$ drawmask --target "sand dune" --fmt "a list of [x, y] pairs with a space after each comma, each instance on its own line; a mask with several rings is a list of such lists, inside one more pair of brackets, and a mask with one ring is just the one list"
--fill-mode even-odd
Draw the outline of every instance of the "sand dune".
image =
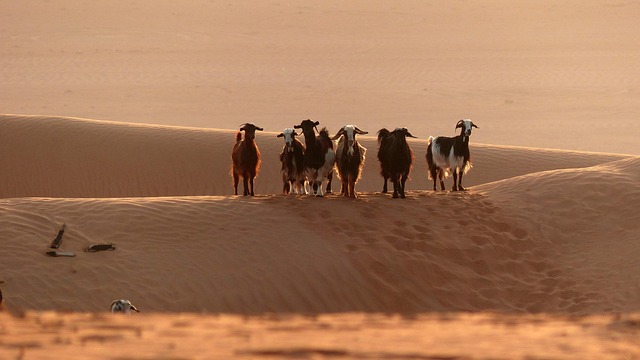
[[276, 0], [225, 3], [200, 1], [179, 4], [168, 0], [156, 0], [151, 8], [146, 0], [104, 0], [91, 3], [61, 3], [41, 1], [25, 4], [14, 1], [0, 2], [0, 13], [5, 15], [1, 30], [0, 113], [59, 115], [133, 122], [227, 129], [250, 120], [266, 128], [297, 116], [313, 117], [333, 129], [351, 122], [363, 127], [404, 126], [424, 135], [449, 135], [457, 119], [471, 117], [481, 128], [477, 139], [482, 143], [640, 154], [637, 98], [640, 90], [638, 28], [639, 3], [612, 0], [555, 2], [550, 0], [509, 3], [499, 0], [470, 3], [433, 4], [418, 0], [395, 2], [369, 0], [284, 3]]
[[[1, 153], [14, 155], [0, 157], [0, 168], [12, 170], [0, 172], [0, 197], [109, 197], [231, 195], [233, 190], [229, 171], [231, 166], [230, 153], [235, 137], [235, 130], [219, 130], [134, 124], [71, 118], [4, 115], [0, 117], [0, 133], [4, 135], [0, 147]], [[474, 185], [545, 170], [590, 166], [626, 157], [621, 155], [487, 145], [471, 144], [474, 168], [464, 179], [465, 185]], [[256, 140], [262, 152], [262, 170], [256, 183], [257, 194], [278, 194], [282, 192], [278, 158], [283, 142], [275, 136], [286, 127], [290, 127], [303, 119], [291, 119], [276, 128], [266, 128], [264, 132], [259, 132]], [[367, 192], [382, 191], [382, 181], [376, 156], [378, 147], [374, 136], [361, 136], [361, 142], [368, 150], [362, 178], [357, 189]], [[430, 134], [415, 133], [422, 138], [411, 142], [415, 158], [415, 165], [407, 189], [431, 189], [426, 177], [426, 139]], [[372, 135], [380, 129], [367, 129]], [[330, 129], [332, 136], [338, 129]]]
[[[427, 2], [423, 1], [203, 1], [34, 1], [0, 1], [0, 191], [0, 285], [5, 302], [0, 307], [0, 358], [341, 358], [426, 359], [639, 358], [640, 259], [638, 203], [640, 199], [640, 131], [637, 102], [640, 88], [639, 3], [614, 1]], [[278, 157], [283, 142], [274, 135], [304, 118], [316, 119], [333, 134], [344, 124], [355, 124], [372, 135], [359, 138], [368, 151], [358, 198], [282, 196]], [[464, 179], [465, 193], [433, 192], [426, 175], [426, 141], [430, 135], [455, 135], [455, 122], [469, 117], [480, 127], [470, 139], [474, 167]], [[381, 191], [375, 131], [406, 125], [419, 139], [411, 140], [415, 161], [406, 200], [393, 200]], [[266, 129], [256, 135], [264, 161], [253, 198], [231, 196], [230, 151], [238, 125], [251, 121]], [[127, 317], [104, 314], [112, 300], [129, 298], [143, 312]], [[76, 257], [48, 257], [44, 253], [62, 225], [67, 224], [61, 248]], [[87, 245], [113, 242], [115, 251], [86, 253]]]
[[[13, 194], [0, 202], [3, 251], [2, 272], [8, 306], [18, 309], [102, 311], [113, 298], [127, 297], [146, 311], [199, 311], [247, 314], [285, 313], [472, 311], [556, 312], [574, 314], [639, 310], [640, 290], [635, 264], [640, 251], [636, 240], [638, 228], [634, 207], [640, 194], [638, 157], [482, 145], [473, 149], [478, 163], [469, 176], [469, 184], [479, 181], [470, 175], [477, 172], [490, 182], [460, 193], [413, 190], [406, 201], [392, 201], [389, 196], [364, 190], [356, 201], [333, 195], [323, 198], [279, 195], [279, 168], [273, 159], [264, 161], [257, 189], [274, 189], [273, 193], [252, 198], [228, 196], [202, 196], [201, 192], [230, 192], [228, 152], [234, 133], [225, 131], [146, 126], [57, 118], [5, 117], [1, 123], [8, 140], [3, 146], [13, 151], [3, 176]], [[67, 225], [63, 247], [78, 254], [73, 258], [49, 258], [43, 254], [62, 223]], [[273, 132], [258, 134], [265, 158], [276, 158], [281, 144]], [[360, 189], [377, 188], [381, 182], [371, 155]], [[115, 243], [117, 251], [89, 254], [82, 250], [92, 243]], [[416, 165], [413, 185], [430, 185], [417, 179], [421, 169]], [[373, 138], [362, 141], [375, 153]], [[106, 197], [113, 194], [139, 197]], [[425, 144], [413, 141], [414, 149]], [[27, 170], [41, 175], [28, 177]], [[53, 139], [46, 134], [62, 134]]]

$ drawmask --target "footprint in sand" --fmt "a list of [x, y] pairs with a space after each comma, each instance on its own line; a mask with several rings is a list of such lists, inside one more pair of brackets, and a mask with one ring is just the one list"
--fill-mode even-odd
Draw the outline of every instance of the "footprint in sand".
[[414, 229], [419, 232], [424, 233], [429, 232], [429, 228], [425, 226], [419, 225], [413, 225], [413, 229]]
[[348, 252], [355, 252], [359, 249], [358, 246], [352, 244], [348, 244], [344, 247], [346, 248]]

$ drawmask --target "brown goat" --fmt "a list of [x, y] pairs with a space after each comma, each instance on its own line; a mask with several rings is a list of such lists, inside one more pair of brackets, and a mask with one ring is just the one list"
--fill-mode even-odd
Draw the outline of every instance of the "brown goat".
[[[237, 189], [240, 176], [243, 176], [244, 196], [250, 195], [254, 197], [254, 178], [257, 176], [261, 162], [260, 157], [260, 152], [254, 140], [256, 130], [263, 131], [263, 128], [258, 127], [251, 123], [244, 123], [236, 135], [236, 140], [232, 152], [232, 173], [234, 185], [234, 194], [238, 195]], [[243, 141], [241, 131], [245, 131], [245, 137]]]
[[346, 197], [356, 198], [355, 184], [360, 178], [362, 168], [364, 164], [366, 149], [360, 145], [356, 139], [356, 134], [366, 134], [369, 132], [363, 131], [353, 125], [346, 125], [338, 131], [332, 140], [340, 139], [338, 143], [336, 154], [336, 161], [338, 174], [342, 182], [341, 194]]

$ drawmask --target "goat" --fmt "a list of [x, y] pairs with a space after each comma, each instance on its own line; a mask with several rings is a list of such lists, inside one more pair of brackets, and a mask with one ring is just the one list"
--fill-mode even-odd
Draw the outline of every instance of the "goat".
[[113, 313], [119, 313], [130, 314], [132, 310], [136, 312], [140, 312], [129, 300], [119, 299], [121, 300], [116, 300], [111, 303], [110, 307], [110, 311]]
[[282, 166], [281, 170], [283, 181], [283, 193], [286, 194], [292, 193], [297, 194], [303, 194], [305, 181], [303, 162], [305, 150], [305, 146], [300, 141], [295, 138], [295, 136], [300, 135], [292, 128], [286, 128], [283, 132], [277, 135], [277, 137], [284, 137], [285, 144], [280, 155], [280, 159]]
[[[260, 152], [254, 140], [256, 130], [263, 131], [263, 128], [257, 126], [252, 123], [244, 123], [236, 135], [236, 140], [232, 152], [232, 174], [233, 178], [234, 194], [238, 195], [237, 189], [240, 175], [242, 176], [244, 189], [243, 196], [249, 195], [254, 196], [254, 178], [257, 176], [261, 162], [260, 157]], [[242, 135], [241, 131], [245, 131], [245, 137], [242, 141]]]
[[413, 153], [405, 138], [408, 137], [416, 138], [404, 127], [390, 131], [385, 128], [378, 131], [378, 139], [379, 147], [378, 156], [381, 166], [381, 174], [384, 178], [383, 193], [387, 193], [387, 181], [390, 177], [394, 186], [393, 198], [405, 198], [405, 184], [411, 170], [413, 159]]
[[322, 188], [322, 184], [325, 179], [329, 180], [327, 188], [327, 192], [331, 191], [330, 187], [335, 160], [335, 153], [333, 149], [333, 143], [326, 128], [323, 128], [316, 137], [315, 132], [320, 122], [314, 121], [308, 119], [302, 121], [300, 125], [295, 125], [294, 129], [302, 129], [304, 135], [306, 148], [303, 160], [304, 168], [308, 179], [316, 196], [320, 197], [324, 196], [324, 192]]
[[342, 182], [341, 194], [346, 197], [356, 198], [355, 183], [359, 180], [364, 162], [365, 158], [366, 148], [360, 145], [356, 139], [356, 134], [368, 134], [368, 132], [364, 131], [353, 125], [346, 125], [338, 131], [332, 140], [340, 139], [337, 146], [336, 157], [336, 163], [339, 176]]
[[467, 173], [472, 166], [470, 159], [469, 140], [473, 127], [478, 128], [470, 119], [462, 119], [456, 125], [456, 129], [461, 128], [460, 135], [453, 137], [429, 137], [426, 158], [428, 166], [428, 178], [433, 180], [433, 188], [436, 192], [436, 179], [440, 179], [440, 184], [441, 190], [445, 190], [443, 177], [448, 177], [450, 169], [453, 173], [453, 186], [452, 191], [464, 191], [465, 189], [462, 185], [462, 176]]

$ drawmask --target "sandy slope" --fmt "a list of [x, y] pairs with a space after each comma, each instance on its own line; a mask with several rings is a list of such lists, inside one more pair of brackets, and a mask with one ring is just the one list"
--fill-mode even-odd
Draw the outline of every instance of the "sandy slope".
[[[126, 297], [147, 311], [198, 311], [255, 314], [267, 312], [320, 313], [354, 311], [381, 312], [467, 311], [488, 310], [582, 314], [610, 311], [638, 311], [640, 291], [636, 259], [640, 253], [635, 205], [640, 194], [640, 161], [637, 157], [487, 146], [476, 147], [478, 164], [472, 171], [496, 181], [460, 193], [412, 191], [406, 201], [393, 201], [386, 195], [366, 191], [355, 201], [333, 195], [325, 198], [271, 194], [248, 198], [228, 196], [184, 196], [105, 198], [108, 194], [150, 195], [139, 190], [158, 191], [152, 195], [197, 194], [211, 188], [229, 192], [228, 142], [233, 132], [120, 124], [72, 119], [4, 118], [1, 123], [7, 138], [5, 151], [13, 150], [3, 182], [15, 181], [5, 189], [16, 193], [0, 202], [3, 254], [0, 270], [8, 306], [17, 309], [101, 311], [115, 298]], [[62, 223], [68, 224], [62, 248], [78, 253], [75, 258], [49, 258], [43, 254]], [[257, 187], [279, 189], [278, 165], [265, 160]], [[260, 133], [265, 156], [277, 154], [280, 144], [274, 134]], [[370, 157], [361, 188], [381, 184]], [[116, 252], [83, 253], [88, 244], [116, 243]], [[48, 197], [17, 197], [37, 194], [38, 182]], [[65, 140], [54, 141], [45, 134], [66, 134]], [[87, 198], [53, 197], [67, 194], [91, 196]], [[39, 178], [19, 171], [33, 171]]]
[[[258, 139], [265, 158], [257, 187], [262, 195], [251, 198], [222, 195], [231, 192], [228, 154], [234, 131], [128, 124], [80, 119], [6, 115], [0, 118], [2, 159], [0, 213], [0, 283], [9, 313], [49, 310], [16, 316], [0, 311], [0, 357], [30, 359], [63, 358], [231, 358], [404, 358], [443, 359], [510, 358], [628, 359], [640, 356], [637, 340], [640, 293], [638, 226], [636, 205], [640, 199], [640, 157], [474, 144], [475, 167], [465, 179], [470, 191], [459, 193], [428, 191], [420, 152], [425, 140], [411, 142], [417, 157], [411, 188], [407, 200], [396, 200], [372, 190], [379, 190], [374, 138], [361, 139], [371, 151], [356, 201], [329, 194], [326, 198], [281, 195], [276, 157], [281, 145], [274, 133], [260, 133]], [[101, 315], [114, 298], [128, 298], [144, 312], [128, 317]], [[76, 253], [74, 258], [54, 258], [43, 255], [63, 222], [67, 225], [61, 249]], [[95, 243], [115, 243], [116, 251], [89, 253], [83, 250]]]
[[[455, 359], [478, 358], [639, 358], [637, 313], [640, 309], [639, 229], [640, 163], [640, 151], [637, 98], [640, 91], [639, 3], [612, 0], [439, 2], [363, 0], [346, 1], [172, 1], [112, 0], [80, 1], [0, 1], [0, 114], [43, 114], [48, 116], [0, 115], [0, 283], [9, 312], [55, 310], [12, 317], [0, 308], [0, 358], [322, 358]], [[411, 142], [416, 158], [408, 199], [395, 201], [380, 193], [375, 137], [360, 137], [369, 152], [357, 200], [282, 196], [277, 158], [281, 145], [275, 134], [309, 116], [334, 132], [349, 122], [373, 134], [382, 127], [407, 126], [419, 139]], [[425, 175], [425, 142], [429, 135], [453, 135], [455, 121], [468, 116], [481, 127], [472, 136], [473, 170], [464, 180], [468, 193], [433, 193]], [[230, 197], [229, 154], [237, 125], [251, 120], [267, 130], [257, 136], [264, 160], [255, 198]], [[114, 298], [130, 298], [144, 313], [126, 318], [86, 312], [103, 312]], [[75, 258], [50, 258], [43, 254], [63, 222], [67, 225], [62, 248], [77, 253]], [[90, 254], [82, 250], [92, 243], [115, 243], [116, 251]]]

